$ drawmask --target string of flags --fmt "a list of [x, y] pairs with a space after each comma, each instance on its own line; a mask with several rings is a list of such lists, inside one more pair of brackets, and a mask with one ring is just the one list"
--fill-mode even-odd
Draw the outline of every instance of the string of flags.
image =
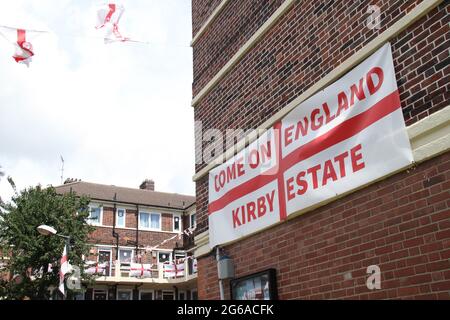
[[28, 68], [34, 54], [33, 46], [31, 40], [35, 38], [38, 34], [43, 33], [39, 31], [34, 31], [22, 29], [18, 29], [4, 26], [0, 26], [0, 35], [14, 47], [14, 54], [12, 57], [16, 62], [25, 64]]
[[124, 9], [123, 5], [111, 4], [106, 4], [99, 7], [97, 11], [97, 22], [96, 29], [104, 28], [106, 29], [105, 38], [104, 37], [105, 44], [118, 41], [121, 42], [129, 41], [130, 39], [126, 37], [123, 37], [119, 31], [119, 22], [122, 16], [125, 9]]
[[[11, 57], [18, 63], [25, 64], [28, 68], [32, 61], [32, 57], [35, 56], [32, 41], [39, 35], [45, 33], [50, 33], [50, 31], [45, 31], [11, 27], [0, 25], [0, 35], [14, 47], [14, 55]], [[123, 36], [119, 29], [119, 23], [125, 10], [124, 5], [113, 3], [100, 5], [97, 9], [97, 22], [94, 29], [103, 29], [105, 32], [103, 36], [104, 43], [108, 44], [116, 42], [131, 42], [145, 44], [149, 44], [148, 42], [140, 41]]]
[[195, 227], [189, 227], [182, 232], [164, 240], [160, 243], [154, 246], [148, 246], [143, 249], [147, 252], [152, 251], [153, 251], [170, 241], [175, 239], [176, 238], [181, 241], [181, 237], [184, 235], [189, 236], [193, 235], [194, 231], [195, 231]]

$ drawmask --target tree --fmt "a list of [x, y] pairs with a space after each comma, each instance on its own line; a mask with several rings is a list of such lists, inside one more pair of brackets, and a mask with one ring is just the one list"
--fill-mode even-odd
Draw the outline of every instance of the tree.
[[[0, 168], [0, 181], [1, 179], [4, 175], [4, 170], [3, 172], [1, 165]], [[0, 205], [2, 202], [2, 200], [0, 196]]]
[[[79, 197], [72, 193], [61, 195], [56, 193], [53, 187], [44, 188], [38, 186], [29, 188], [20, 192], [16, 192], [11, 201], [5, 204], [0, 204], [0, 250], [9, 255], [7, 267], [10, 277], [9, 281], [0, 283], [0, 296], [9, 299], [23, 299], [27, 297], [31, 299], [48, 299], [50, 295], [49, 288], [53, 287], [57, 288], [59, 284], [59, 263], [65, 243], [64, 239], [54, 236], [43, 236], [38, 233], [37, 227], [43, 224], [52, 226], [62, 235], [70, 236], [71, 242], [69, 253], [69, 263], [80, 268], [82, 281], [91, 281], [91, 278], [84, 273], [84, 264], [81, 257], [89, 254], [88, 235], [95, 229], [86, 223], [89, 213], [88, 207], [89, 199], [85, 197]], [[69, 295], [74, 293], [68, 290]], [[48, 270], [51, 263], [52, 269]]]

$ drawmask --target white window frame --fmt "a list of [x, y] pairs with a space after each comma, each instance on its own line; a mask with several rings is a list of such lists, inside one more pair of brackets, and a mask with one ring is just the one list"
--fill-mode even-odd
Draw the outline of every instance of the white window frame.
[[141, 300], [141, 293], [152, 293], [152, 300], [155, 300], [155, 291], [151, 289], [142, 289], [144, 290], [139, 290], [139, 300]]
[[[196, 227], [197, 223], [197, 221], [196, 212], [194, 212], [190, 214], [189, 217], [189, 221], [190, 229], [194, 229]], [[195, 216], [195, 223], [192, 223], [192, 217]]]
[[112, 249], [110, 248], [103, 248], [99, 247], [101, 248], [97, 248], [97, 263], [99, 263], [100, 254], [100, 250], [101, 251], [109, 252], [110, 253], [109, 270], [109, 276], [112, 276]]
[[[89, 205], [89, 216], [87, 220], [87, 223], [94, 226], [102, 226], [103, 218], [103, 206], [99, 205]], [[94, 209], [100, 209], [100, 213], [99, 222], [95, 222], [91, 219], [91, 210]]]
[[160, 250], [162, 251], [158, 251], [157, 254], [157, 262], [158, 264], [162, 264], [164, 262], [160, 262], [159, 259], [159, 254], [161, 253], [165, 253], [169, 255], [169, 260], [167, 261], [172, 261], [172, 252], [168, 251]]
[[[126, 217], [127, 213], [125, 208], [117, 208], [116, 211], [116, 219], [115, 217], [116, 226], [114, 227], [121, 228], [125, 228], [126, 226]], [[123, 225], [119, 225], [118, 223], [119, 219], [119, 210], [123, 210], [124, 212], [124, 223]]]
[[[143, 211], [139, 211], [139, 219], [138, 228], [139, 230], [156, 231], [162, 231], [162, 214], [158, 212], [148, 211], [141, 210]], [[150, 227], [144, 227], [141, 225], [141, 221], [140, 217], [141, 213], [149, 214]], [[159, 217], [159, 228], [152, 228], [151, 225], [151, 217], [152, 213], [154, 215], [158, 215]]]
[[[130, 299], [128, 301], [134, 300], [133, 299], [133, 290], [131, 289], [117, 289], [116, 296], [116, 300], [119, 301], [119, 297], [119, 292], [129, 292], [130, 294]], [[127, 301], [125, 300], [120, 300], [121, 301]]]
[[[182, 218], [180, 214], [173, 214], [172, 217], [173, 215], [172, 219], [173, 225], [172, 231], [174, 232], [181, 233], [181, 232], [183, 229], [182, 222]], [[179, 226], [178, 230], [175, 230], [175, 219], [176, 217], [179, 218]]]
[[[120, 248], [119, 246], [119, 250], [118, 259], [120, 264], [122, 264], [122, 261], [120, 259], [120, 251], [131, 251], [131, 260], [130, 264], [133, 263], [134, 259], [134, 250], [131, 248]], [[128, 262], [123, 262], [126, 263]]]

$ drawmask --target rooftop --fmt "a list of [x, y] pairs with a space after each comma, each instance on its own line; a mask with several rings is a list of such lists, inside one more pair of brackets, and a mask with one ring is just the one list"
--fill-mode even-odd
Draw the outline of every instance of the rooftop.
[[64, 194], [62, 193], [74, 192], [78, 195], [82, 196], [82, 195], [90, 197], [93, 200], [114, 201], [122, 203], [135, 204], [150, 206], [171, 208], [178, 209], [185, 209], [195, 203], [195, 196], [184, 195], [175, 193], [169, 193], [123, 187], [78, 181], [69, 183], [55, 187], [57, 193]]

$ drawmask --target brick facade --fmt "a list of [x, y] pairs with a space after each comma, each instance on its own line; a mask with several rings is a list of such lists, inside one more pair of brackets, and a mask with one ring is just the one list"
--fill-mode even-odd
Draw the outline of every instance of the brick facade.
[[[138, 231], [139, 245], [152, 246], [158, 245], [165, 240], [170, 238], [174, 236], [174, 233], [151, 231]], [[112, 228], [96, 227], [96, 229], [90, 236], [90, 242], [97, 244], [108, 245], [115, 245], [116, 241], [112, 234]], [[119, 245], [124, 246], [131, 246], [127, 241], [136, 241], [136, 230], [133, 230], [116, 228], [116, 231], [119, 235]], [[183, 245], [182, 241], [176, 238], [169, 241], [163, 246], [160, 248], [169, 248], [173, 249], [178, 241], [179, 247]]]
[[[329, 8], [320, 13], [324, 18], [319, 20], [311, 7], [310, 14], [304, 8], [320, 2], [298, 1], [278, 23], [268, 33], [233, 69], [195, 108], [195, 120], [202, 121], [203, 130], [214, 128], [222, 130], [237, 128], [248, 129], [255, 128], [336, 67], [352, 54], [360, 49], [413, 7], [415, 2], [407, 6], [408, 1], [399, 7], [398, 1], [378, 1], [385, 17], [382, 21], [382, 28], [378, 31], [356, 27], [367, 19], [367, 15], [359, 13], [350, 19], [348, 17], [368, 6], [369, 2], [365, 1], [353, 10], [344, 10], [345, 15], [341, 16]], [[450, 84], [443, 75], [449, 73], [449, 53], [447, 49], [450, 45], [449, 6], [443, 3], [391, 41], [393, 52], [394, 62], [405, 120], [408, 126], [448, 105]], [[197, 183], [196, 191], [199, 233], [207, 229], [207, 176]], [[346, 33], [353, 29], [358, 33], [351, 38], [355, 41], [342, 48], [348, 42]], [[198, 164], [196, 168], [198, 172], [206, 164]], [[293, 36], [292, 30], [297, 30], [298, 36]], [[319, 38], [318, 34], [323, 34], [323, 39]], [[340, 4], [344, 1], [336, 1]]]
[[[403, 172], [309, 213], [224, 248], [235, 261], [238, 277], [273, 266], [277, 269], [280, 299], [307, 298], [394, 298], [398, 297], [449, 298], [450, 282], [448, 253], [450, 233], [449, 195], [449, 154], [421, 163], [417, 168]], [[248, 129], [257, 127], [412, 10], [420, 1], [379, 0], [375, 1], [314, 1], [298, 0], [195, 107], [195, 121], [202, 121], [203, 130], [214, 128], [223, 131], [236, 128]], [[405, 121], [408, 126], [449, 105], [449, 82], [445, 75], [449, 75], [450, 19], [450, 6], [445, 1], [391, 40], [395, 68]], [[230, 1], [223, 10], [194, 45], [194, 72], [193, 97], [205, 86], [278, 7], [283, 1], [244, 1]], [[218, 299], [218, 287], [215, 263], [210, 257], [199, 259], [199, 297]], [[208, 179], [206, 175], [196, 182], [197, 216], [197, 235], [207, 230]], [[365, 266], [378, 263], [383, 271], [383, 290], [369, 293], [362, 280], [367, 278]], [[379, 30], [366, 28], [367, 7], [374, 4], [381, 8], [382, 24]], [[193, 0], [193, 12], [210, 12], [214, 3], [210, 1]], [[194, 14], [194, 30], [204, 19]], [[351, 280], [344, 281], [343, 275], [352, 272]], [[205, 163], [196, 165], [197, 172], [204, 167]], [[246, 22], [248, 17], [253, 17], [250, 23]]]
[[[450, 299], [450, 209], [450, 154], [447, 153], [417, 166], [409, 172], [403, 172], [332, 203], [225, 248], [226, 253], [234, 259], [237, 277], [269, 268], [276, 268], [278, 273], [279, 299], [337, 299], [430, 298]], [[214, 257], [199, 259], [198, 289], [200, 299], [219, 299], [216, 261]], [[381, 268], [381, 290], [369, 291], [366, 286], [366, 267], [375, 264]], [[225, 285], [225, 293], [229, 296], [229, 286]]]
[[[126, 209], [125, 228], [115, 228], [115, 232], [119, 235], [119, 246], [130, 246], [129, 241], [139, 241], [139, 245], [152, 246], [158, 245], [165, 240], [174, 236], [173, 227], [173, 214], [165, 213], [161, 213], [161, 230], [165, 232], [139, 230], [136, 234], [137, 223], [138, 225], [137, 219], [136, 210]], [[90, 236], [90, 242], [92, 243], [106, 245], [116, 245], [116, 239], [112, 236], [113, 229], [112, 229], [114, 218], [114, 207], [103, 206], [103, 213], [102, 226], [97, 226], [95, 231]], [[178, 245], [180, 247], [184, 246], [182, 238], [180, 239], [175, 238], [169, 241], [162, 247], [171, 250]]]
[[[196, 299], [196, 280], [197, 274], [190, 249], [194, 246], [193, 237], [182, 233], [188, 227], [182, 221], [189, 221], [189, 215], [195, 214], [195, 197], [184, 195], [154, 191], [152, 187], [143, 189], [144, 184], [153, 182], [146, 179], [139, 189], [130, 188], [79, 181], [70, 181], [63, 185], [56, 187], [58, 193], [72, 192], [90, 198], [90, 217], [87, 221], [93, 225], [94, 229], [89, 236], [88, 241], [90, 248], [86, 261], [87, 271], [95, 276], [95, 282], [83, 284], [84, 300], [101, 300], [106, 298], [110, 300], [125, 300], [131, 297], [133, 300], [150, 299], [158, 300], [165, 299]], [[183, 264], [185, 272], [179, 272], [176, 276], [166, 273], [165, 263], [174, 263], [174, 259], [178, 265]], [[180, 218], [178, 227], [175, 231], [174, 217]], [[81, 299], [83, 294], [79, 293], [76, 299]], [[135, 264], [140, 265], [138, 270]], [[125, 211], [124, 220], [122, 215]]]

